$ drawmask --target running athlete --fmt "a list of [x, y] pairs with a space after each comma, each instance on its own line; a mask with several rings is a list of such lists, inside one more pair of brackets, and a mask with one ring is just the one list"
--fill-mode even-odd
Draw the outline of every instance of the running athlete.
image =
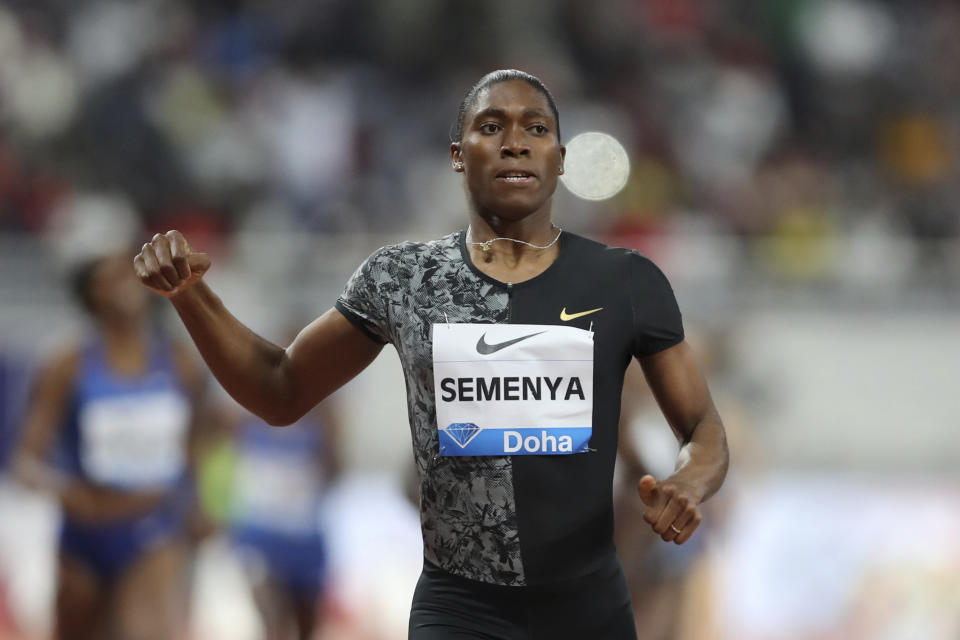
[[253, 596], [265, 628], [266, 637], [271, 639], [292, 638], [307, 640], [316, 636], [323, 624], [319, 611], [327, 576], [327, 547], [320, 524], [320, 505], [330, 482], [335, 479], [339, 466], [336, 415], [326, 403], [283, 430], [274, 429], [247, 413], [235, 428], [236, 454], [229, 513], [230, 533], [252, 585]]
[[674, 474], [660, 481], [645, 475], [638, 488], [646, 520], [665, 541], [683, 544], [701, 523], [699, 504], [719, 489], [729, 462], [723, 426], [684, 338], [680, 314], [670, 285], [654, 264], [636, 252], [606, 246], [557, 228], [551, 221], [551, 201], [564, 160], [556, 102], [538, 78], [516, 70], [488, 73], [462, 101], [450, 145], [451, 168], [464, 176], [470, 216], [465, 229], [429, 243], [407, 242], [379, 249], [359, 267], [333, 308], [306, 327], [286, 349], [262, 340], [233, 317], [201, 278], [211, 263], [176, 231], [154, 237], [134, 260], [141, 282], [171, 300], [213, 373], [239, 402], [274, 425], [289, 424], [365, 368], [388, 342], [398, 350], [406, 379], [409, 419], [420, 483], [424, 568], [414, 596], [409, 628], [412, 639], [485, 638], [636, 638], [627, 585], [614, 549], [611, 488], [624, 369], [636, 356], [666, 418], [683, 444]]
[[189, 449], [203, 372], [184, 348], [149, 326], [149, 298], [140, 286], [126, 258], [116, 255], [96, 259], [77, 269], [75, 290], [94, 322], [93, 332], [64, 349], [41, 369], [27, 412], [22, 435], [13, 463], [14, 472], [26, 485], [53, 493], [62, 506], [55, 613], [55, 637], [65, 640], [128, 638], [168, 640], [182, 630], [185, 601], [183, 594], [187, 546], [184, 532], [193, 502]]

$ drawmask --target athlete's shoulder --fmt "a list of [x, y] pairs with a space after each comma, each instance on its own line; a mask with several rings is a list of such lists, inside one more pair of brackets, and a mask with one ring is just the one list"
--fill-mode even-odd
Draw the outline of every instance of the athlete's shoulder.
[[424, 260], [444, 258], [458, 248], [458, 233], [453, 233], [441, 238], [428, 241], [414, 241], [410, 240], [384, 246], [373, 252], [367, 260], [376, 263], [384, 265], [391, 264], [422, 264]]
[[383, 246], [372, 253], [359, 267], [348, 282], [341, 300], [346, 300], [358, 297], [371, 299], [378, 296], [381, 300], [405, 295], [417, 287], [427, 272], [434, 272], [444, 267], [455, 264], [459, 254], [459, 247], [456, 233], [442, 238], [426, 242], [409, 241]]
[[34, 384], [40, 387], [53, 385], [58, 388], [68, 389], [76, 383], [82, 372], [81, 370], [87, 345], [82, 341], [82, 337], [71, 336], [70, 339], [49, 347], [47, 353], [40, 357], [33, 373]]
[[572, 251], [578, 259], [588, 261], [591, 265], [611, 268], [615, 270], [624, 270], [632, 274], [643, 273], [659, 274], [663, 278], [663, 273], [653, 260], [634, 249], [609, 245], [574, 233], [565, 232], [565, 236]]

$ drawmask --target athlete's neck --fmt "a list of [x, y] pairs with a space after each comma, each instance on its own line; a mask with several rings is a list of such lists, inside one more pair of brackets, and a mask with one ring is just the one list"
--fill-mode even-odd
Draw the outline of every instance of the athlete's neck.
[[124, 326], [122, 329], [116, 326], [103, 327], [102, 334], [108, 362], [111, 369], [116, 373], [122, 375], [135, 375], [141, 373], [146, 367], [147, 355], [145, 329], [141, 326]]
[[[552, 223], [549, 209], [542, 209], [518, 220], [510, 220], [491, 212], [482, 213], [471, 211], [469, 217], [472, 240], [476, 242], [483, 242], [495, 238], [507, 238], [536, 245], [545, 245], [555, 238], [556, 228]], [[527, 245], [515, 243], [507, 243], [521, 248]]]
[[538, 220], [509, 221], [493, 220], [472, 215], [466, 238], [468, 253], [474, 265], [489, 276], [506, 283], [517, 283], [535, 277], [547, 269], [558, 258], [560, 246], [560, 229], [551, 223], [548, 216]]

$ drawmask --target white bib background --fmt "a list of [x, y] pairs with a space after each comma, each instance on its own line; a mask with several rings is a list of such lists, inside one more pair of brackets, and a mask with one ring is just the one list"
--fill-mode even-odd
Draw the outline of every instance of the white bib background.
[[569, 326], [512, 324], [434, 324], [433, 329], [433, 364], [440, 454], [445, 456], [570, 454], [587, 451], [592, 428], [593, 396], [593, 337], [591, 332]]
[[255, 524], [265, 529], [293, 534], [304, 534], [314, 531], [317, 527], [318, 512], [316, 498], [322, 487], [322, 479], [318, 470], [307, 461], [292, 459], [288, 456], [266, 455], [256, 452], [243, 452], [238, 460], [233, 508], [241, 522]]
[[86, 471], [95, 482], [130, 488], [145, 488], [166, 486], [177, 478], [186, 464], [185, 450], [190, 414], [188, 403], [179, 395], [173, 392], [159, 391], [128, 396], [103, 398], [91, 401], [81, 409], [79, 419], [81, 430], [81, 460]]

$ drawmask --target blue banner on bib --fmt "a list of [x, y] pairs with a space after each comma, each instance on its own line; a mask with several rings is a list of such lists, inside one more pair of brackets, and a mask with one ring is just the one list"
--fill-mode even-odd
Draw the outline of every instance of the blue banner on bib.
[[566, 427], [544, 428], [529, 427], [515, 428], [482, 428], [474, 423], [453, 423], [439, 430], [440, 455], [446, 456], [561, 455], [587, 452], [592, 431], [591, 427]]

